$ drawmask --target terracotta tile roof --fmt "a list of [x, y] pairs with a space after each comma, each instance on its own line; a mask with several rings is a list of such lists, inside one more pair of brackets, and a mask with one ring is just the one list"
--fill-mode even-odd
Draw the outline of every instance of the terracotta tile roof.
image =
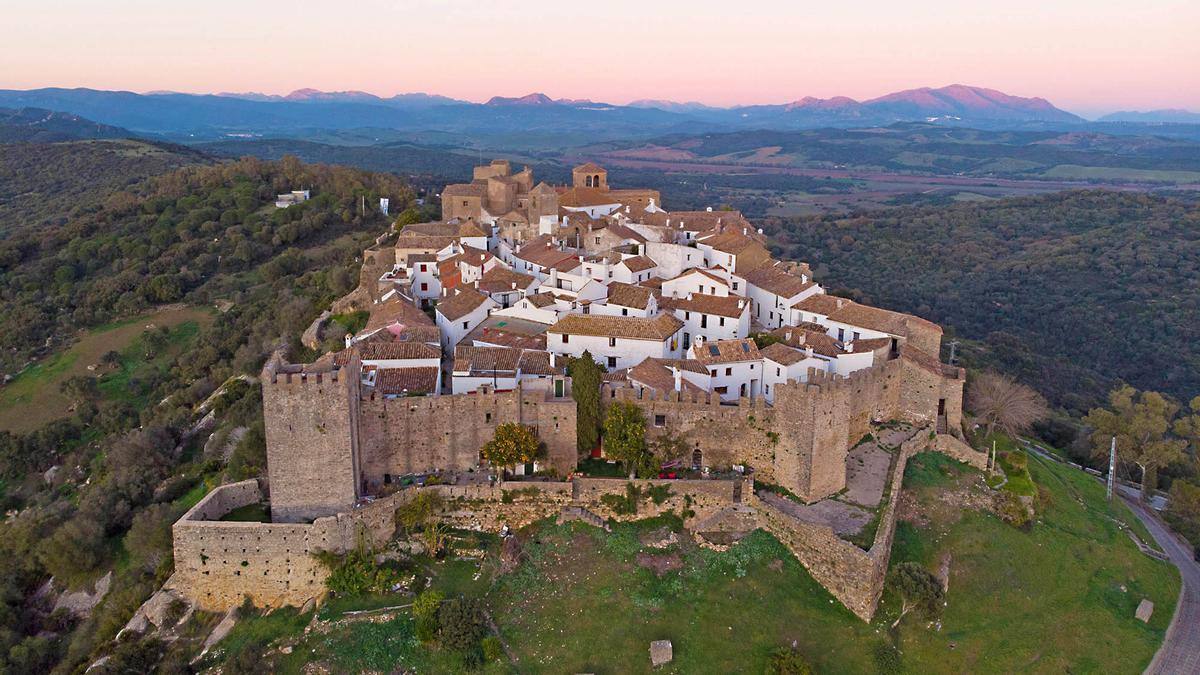
[[407, 255], [406, 266], [412, 268], [416, 263], [425, 262], [437, 262], [436, 254], [432, 253], [411, 253]]
[[545, 182], [541, 181], [531, 189], [530, 193], [540, 195], [549, 195], [556, 194], [555, 190]]
[[650, 289], [644, 287], [618, 282], [611, 282], [608, 286], [608, 304], [640, 309], [648, 309], [650, 298], [654, 295]]
[[911, 325], [919, 326], [926, 329], [941, 332], [941, 327], [934, 323], [912, 315], [860, 304], [851, 300], [818, 293], [793, 305], [797, 309], [823, 315], [834, 321], [898, 336], [907, 336]]
[[463, 252], [456, 256], [458, 262], [462, 262], [474, 267], [479, 267], [496, 256], [487, 251], [470, 246], [462, 246]]
[[787, 366], [793, 365], [802, 361], [807, 357], [807, 352], [787, 346], [782, 343], [774, 343], [759, 351], [764, 359], [768, 359], [776, 363]]
[[646, 238], [640, 233], [626, 226], [614, 221], [608, 224], [609, 231], [624, 240], [631, 240], [642, 243], [646, 243]]
[[741, 296], [720, 296], [697, 293], [691, 293], [690, 297], [674, 298], [663, 298], [659, 304], [665, 309], [697, 312], [712, 315], [728, 317], [738, 319], [747, 311], [749, 303]]
[[522, 353], [518, 364], [520, 369], [523, 374], [539, 375], [556, 375], [565, 374], [565, 369], [561, 366], [551, 365], [551, 356], [549, 352], [541, 350], [525, 349]]
[[478, 223], [473, 220], [468, 220], [460, 224], [457, 234], [458, 237], [485, 237], [489, 234], [483, 230]]
[[457, 294], [439, 300], [436, 311], [450, 320], [456, 320], [470, 313], [486, 303], [494, 303], [489, 297], [469, 287], [458, 290]]
[[567, 259], [574, 259], [578, 262], [574, 253], [560, 250], [552, 241], [548, 235], [540, 235], [522, 245], [519, 251], [514, 251], [513, 256], [518, 259], [529, 262], [542, 267], [548, 268], [553, 267]]
[[798, 275], [789, 273], [779, 265], [769, 265], [750, 270], [740, 274], [748, 283], [784, 298], [790, 298], [816, 285], [811, 279], [806, 281]]
[[810, 329], [800, 326], [784, 326], [771, 331], [771, 334], [780, 339], [782, 343], [794, 348], [801, 349], [812, 347], [815, 353], [831, 358], [835, 358], [845, 352], [842, 343], [826, 333], [824, 326], [816, 325], [816, 329]]
[[[647, 358], [637, 365], [627, 370], [627, 378], [630, 383], [657, 391], [675, 391], [675, 376], [670, 366], [687, 362], [683, 360], [670, 360], [651, 358]], [[683, 392], [699, 394], [706, 393], [704, 389], [697, 386], [685, 378], [681, 378], [680, 387]], [[699, 371], [708, 376], [707, 370], [701, 367]]]
[[604, 168], [590, 161], [573, 167], [572, 172], [587, 172], [594, 173], [598, 172], [603, 173], [607, 171]]
[[753, 239], [738, 232], [725, 232], [718, 234], [713, 234], [702, 237], [697, 242], [703, 244], [710, 246], [716, 250], [731, 254], [738, 254], [745, 250], [754, 246], [761, 246], [761, 244]]
[[381, 368], [376, 370], [374, 390], [378, 393], [385, 395], [411, 395], [436, 393], [439, 371], [438, 367], [408, 367], [404, 368]]
[[515, 372], [522, 352], [520, 348], [469, 346], [461, 344], [455, 347], [454, 362], [454, 373], [473, 372]]
[[401, 232], [395, 243], [396, 249], [428, 249], [436, 251], [444, 248], [457, 241], [456, 237], [429, 235], [418, 233], [411, 233]]
[[434, 324], [427, 315], [413, 304], [399, 297], [394, 297], [386, 301], [371, 305], [369, 309], [370, 316], [364, 330], [368, 332], [378, 330], [395, 323], [399, 323], [411, 326], [430, 325]]
[[486, 196], [487, 190], [486, 185], [482, 183], [476, 183], [451, 184], [446, 186], [442, 192], [442, 197], [451, 196], [476, 196], [481, 197]]
[[517, 210], [513, 209], [499, 218], [498, 220], [505, 222], [520, 223], [526, 224], [529, 222], [528, 218], [524, 214]]
[[582, 207], [615, 204], [621, 203], [607, 191], [594, 188], [577, 187], [563, 189], [559, 194], [559, 205], [569, 207]]
[[743, 339], [706, 341], [698, 342], [692, 345], [691, 352], [695, 360], [706, 365], [713, 364], [760, 360], [760, 352], [752, 339]]
[[636, 273], [653, 269], [657, 267], [657, 263], [650, 258], [644, 255], [640, 255], [624, 259], [621, 263], [632, 272]]
[[638, 285], [651, 289], [657, 297], [661, 296], [661, 291], [663, 279], [656, 277], [651, 277], [640, 282]]
[[852, 342], [851, 345], [853, 353], [861, 353], [871, 351], [882, 348], [890, 348], [891, 342], [891, 338], [883, 338], [861, 339]]
[[743, 228], [750, 228], [750, 222], [738, 211], [715, 211], [675, 211], [664, 214], [671, 228], [697, 232], [707, 231], [715, 228], [719, 225], [739, 231]]
[[362, 361], [375, 360], [439, 359], [442, 355], [439, 349], [423, 342], [415, 341], [364, 341], [351, 348], [357, 350]]
[[669, 280], [672, 281], [684, 278], [692, 274], [700, 274], [725, 285], [729, 285], [727, 281], [724, 277], [720, 276], [708, 268], [702, 268], [698, 267], [685, 270], [675, 277]]
[[534, 349], [546, 349], [546, 324], [519, 318], [497, 315], [491, 315], [472, 330], [462, 341], [466, 344], [482, 343], [507, 347]]
[[544, 308], [555, 304], [556, 300], [552, 293], [542, 293], [540, 292], [527, 295], [525, 299], [529, 300], [530, 304], [538, 308]]
[[500, 293], [512, 291], [514, 287], [518, 290], [525, 290], [535, 281], [534, 277], [516, 272], [500, 265], [498, 265], [486, 271], [479, 280], [478, 289], [486, 293]]
[[669, 338], [681, 329], [684, 324], [671, 314], [664, 313], [654, 318], [571, 314], [563, 317], [546, 331], [548, 332], [592, 336], [663, 341]]

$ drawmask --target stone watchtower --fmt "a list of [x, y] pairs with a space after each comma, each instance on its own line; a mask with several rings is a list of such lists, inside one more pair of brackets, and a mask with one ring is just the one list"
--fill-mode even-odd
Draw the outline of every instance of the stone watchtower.
[[604, 191], [608, 191], [607, 177], [607, 173], [605, 169], [594, 163], [589, 162], [584, 164], [574, 167], [572, 171], [573, 181], [573, 187], [578, 188], [592, 188]]
[[262, 375], [262, 389], [271, 514], [273, 522], [301, 522], [350, 510], [358, 499], [360, 469], [357, 419], [359, 402], [359, 359], [355, 357], [342, 368], [315, 364], [305, 367], [283, 363], [277, 354], [265, 366]]

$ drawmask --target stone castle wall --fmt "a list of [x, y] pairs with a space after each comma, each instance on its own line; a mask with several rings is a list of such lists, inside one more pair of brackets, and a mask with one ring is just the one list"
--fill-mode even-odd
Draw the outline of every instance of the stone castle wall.
[[402, 398], [364, 397], [359, 403], [360, 451], [363, 481], [370, 486], [382, 485], [385, 474], [398, 475], [439, 469], [463, 471], [480, 466], [480, 448], [490, 440], [499, 424], [516, 422], [533, 427], [539, 439], [545, 445], [546, 457], [539, 462], [564, 475], [576, 467], [576, 406], [571, 398], [553, 398], [547, 390], [532, 387], [502, 392], [483, 392], [466, 395]]

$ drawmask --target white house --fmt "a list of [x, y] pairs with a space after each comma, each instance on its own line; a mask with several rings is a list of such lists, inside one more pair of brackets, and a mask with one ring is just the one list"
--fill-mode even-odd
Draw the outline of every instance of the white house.
[[508, 308], [527, 295], [534, 293], [541, 283], [534, 277], [518, 273], [498, 263], [486, 271], [478, 280], [476, 287], [479, 291], [487, 295], [502, 308]]
[[750, 302], [745, 298], [737, 296], [720, 296], [695, 293], [691, 293], [681, 298], [663, 298], [661, 302], [662, 307], [673, 312], [675, 316], [685, 324], [683, 338], [683, 349], [688, 349], [694, 341], [701, 339], [710, 340], [726, 340], [747, 337], [751, 331]]
[[621, 283], [636, 284], [648, 280], [656, 275], [657, 265], [652, 259], [644, 255], [638, 255], [625, 258], [619, 263], [613, 267], [613, 280]]
[[721, 267], [732, 272], [741, 273], [769, 263], [770, 255], [766, 248], [754, 238], [742, 233], [728, 231], [705, 235], [696, 240], [696, 246], [704, 254], [704, 267]]
[[662, 297], [683, 298], [690, 294], [697, 293], [715, 296], [726, 297], [731, 294], [729, 282], [722, 275], [721, 271], [703, 268], [690, 269], [675, 277], [662, 282]]
[[539, 323], [552, 324], [569, 312], [576, 303], [572, 301], [558, 301], [551, 292], [536, 292], [525, 296], [507, 308], [498, 309], [493, 311], [493, 315], [523, 319]]
[[683, 245], [671, 242], [662, 243], [648, 240], [645, 246], [645, 254], [656, 262], [658, 267], [657, 275], [666, 278], [675, 278], [690, 268], [703, 267], [703, 253], [694, 246]]
[[473, 288], [468, 287], [446, 292], [446, 296], [438, 304], [436, 310], [436, 323], [441, 335], [443, 351], [448, 354], [465, 336], [488, 316], [491, 310], [498, 307], [497, 303], [489, 297]]
[[783, 262], [770, 265], [766, 265], [752, 270], [731, 275], [731, 282], [739, 285], [753, 302], [754, 320], [768, 329], [772, 329], [787, 325], [798, 325], [801, 321], [797, 319], [792, 308], [798, 302], [824, 291], [803, 271], [807, 268], [797, 268]]
[[486, 347], [461, 345], [456, 346], [452, 379], [452, 394], [476, 393], [480, 386], [487, 385], [497, 391], [505, 391], [515, 389], [518, 382], [525, 383], [530, 381], [551, 379], [556, 375], [561, 375], [564, 370], [555, 363], [554, 355], [544, 351], [505, 347]]
[[565, 316], [547, 330], [547, 351], [577, 357], [588, 351], [598, 361], [605, 364], [609, 371], [632, 367], [646, 358], [679, 358], [681, 351], [680, 340], [683, 324], [672, 315], [664, 313], [652, 318], [573, 314]]
[[741, 397], [757, 397], [762, 394], [763, 378], [763, 362], [759, 351], [753, 340], [745, 338], [735, 340], [699, 341], [694, 342], [688, 356], [703, 365], [709, 372], [712, 391], [720, 395], [723, 402], [735, 402]]
[[811, 346], [801, 349], [790, 347], [782, 343], [773, 343], [762, 350], [764, 377], [763, 396], [773, 404], [777, 385], [789, 382], [808, 382], [808, 368], [814, 368], [827, 373], [830, 359], [819, 357]]
[[586, 312], [599, 315], [630, 316], [648, 318], [658, 314], [658, 304], [651, 289], [620, 282], [612, 282], [607, 287], [607, 299], [605, 303], [591, 303]]
[[436, 255], [428, 253], [413, 253], [408, 255], [401, 265], [409, 282], [409, 293], [421, 307], [425, 307], [441, 296], [441, 286], [438, 271]]

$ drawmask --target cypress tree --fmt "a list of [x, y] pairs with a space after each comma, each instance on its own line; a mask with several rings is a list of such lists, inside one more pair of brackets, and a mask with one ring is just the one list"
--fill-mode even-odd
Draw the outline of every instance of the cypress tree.
[[585, 351], [581, 356], [570, 363], [568, 370], [572, 378], [572, 396], [577, 405], [577, 448], [582, 453], [590, 452], [598, 444], [601, 421], [600, 406], [600, 388], [602, 380], [602, 369], [594, 360], [589, 352]]

